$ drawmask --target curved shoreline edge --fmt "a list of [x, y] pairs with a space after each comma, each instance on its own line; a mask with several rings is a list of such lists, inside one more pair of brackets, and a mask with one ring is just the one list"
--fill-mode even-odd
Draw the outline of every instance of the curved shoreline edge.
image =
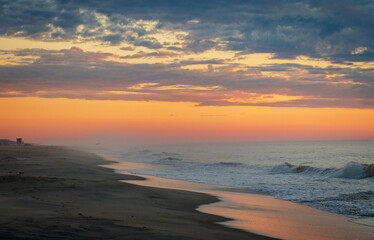
[[349, 240], [354, 239], [366, 239], [371, 240], [374, 236], [374, 227], [352, 222], [352, 219], [346, 216], [331, 213], [295, 203], [276, 199], [271, 196], [253, 192], [229, 191], [236, 189], [231, 187], [194, 183], [186, 181], [162, 178], [149, 175], [132, 174], [123, 168], [129, 167], [133, 170], [150, 166], [141, 164], [138, 167], [136, 163], [122, 161], [108, 156], [101, 156], [110, 159], [118, 163], [105, 166], [117, 170], [116, 172], [141, 177], [145, 181], [129, 180], [123, 182], [144, 186], [204, 193], [219, 199], [219, 201], [201, 205], [196, 209], [202, 212], [225, 217], [226, 221], [220, 222], [221, 225], [263, 235], [284, 239], [298, 240], [303, 239], [337, 239], [341, 240], [345, 239]]
[[53, 238], [88, 239], [228, 239], [272, 239], [264, 236], [222, 226], [215, 223], [228, 220], [218, 216], [199, 212], [195, 209], [201, 205], [216, 202], [216, 198], [206, 194], [185, 191], [138, 186], [133, 184], [119, 182], [119, 180], [139, 180], [139, 177], [115, 174], [114, 170], [97, 166], [111, 162], [94, 154], [62, 147], [33, 145], [22, 146], [12, 145], [0, 145], [0, 235], [6, 239], [49, 239]]

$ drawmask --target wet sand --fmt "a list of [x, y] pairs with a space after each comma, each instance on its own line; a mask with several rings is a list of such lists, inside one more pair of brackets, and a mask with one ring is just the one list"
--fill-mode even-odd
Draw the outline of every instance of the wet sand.
[[[216, 223], [230, 220], [226, 218], [200, 212], [196, 210], [201, 205], [217, 202], [217, 198], [203, 193], [149, 187], [120, 182], [118, 180], [143, 180], [137, 176], [114, 174], [112, 169], [98, 167], [111, 162], [96, 155], [60, 147], [46, 146], [18, 146], [10, 143], [10, 145], [0, 145], [0, 233], [1, 239], [153, 239], [271, 239], [264, 236], [222, 226]], [[16, 174], [22, 172], [21, 176]]]
[[[135, 175], [146, 178], [146, 181], [127, 180], [126, 182], [144, 186], [193, 191], [207, 194], [218, 197], [221, 201], [206, 205], [199, 206], [198, 210], [202, 212], [223, 216], [235, 220], [222, 222], [223, 225], [278, 238], [292, 240], [355, 240], [370, 240], [374, 239], [374, 227], [353, 223], [350, 218], [343, 215], [334, 214], [287, 201], [275, 199], [271, 196], [226, 186], [212, 185], [188, 182], [187, 181], [167, 179], [148, 175], [139, 175]], [[108, 166], [120, 172], [131, 174], [120, 169], [146, 169], [153, 166], [142, 164], [129, 163], [121, 161], [120, 163], [112, 164]]]

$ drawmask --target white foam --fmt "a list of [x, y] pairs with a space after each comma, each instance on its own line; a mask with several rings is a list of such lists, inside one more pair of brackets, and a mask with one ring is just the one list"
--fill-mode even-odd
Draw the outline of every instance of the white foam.
[[275, 166], [269, 171], [276, 174], [293, 173], [304, 173], [320, 175], [333, 177], [338, 178], [356, 179], [360, 179], [368, 177], [372, 177], [368, 173], [368, 166], [373, 166], [371, 165], [358, 163], [356, 162], [351, 162], [340, 168], [320, 168], [308, 166], [300, 165], [294, 165], [287, 163]]
[[333, 173], [332, 176], [340, 178], [357, 179], [359, 179], [367, 177], [365, 171], [366, 170], [364, 165], [359, 163], [353, 162], [351, 162], [347, 164], [347, 165]]
[[[323, 142], [310, 144], [250, 144], [239, 147], [235, 145], [221, 146], [210, 146], [200, 145], [191, 149], [191, 146], [175, 148], [169, 145], [162, 149], [156, 149], [120, 154], [124, 161], [129, 161], [153, 164], [153, 168], [145, 170], [133, 170], [133, 173], [154, 175], [160, 177], [212, 184], [225, 185], [244, 188], [251, 190], [268, 193], [280, 199], [292, 201], [331, 212], [353, 216], [359, 216], [374, 217], [374, 202], [372, 190], [374, 185], [374, 177], [366, 177], [368, 166], [373, 163], [373, 150], [372, 143], [355, 145], [351, 143], [330, 143]], [[288, 167], [284, 162], [291, 162]]]

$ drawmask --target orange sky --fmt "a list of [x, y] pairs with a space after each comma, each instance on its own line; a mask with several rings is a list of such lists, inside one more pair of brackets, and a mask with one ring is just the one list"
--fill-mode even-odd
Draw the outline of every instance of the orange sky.
[[126, 139], [174, 141], [248, 141], [374, 139], [374, 70], [374, 47], [369, 22], [373, 22], [369, 3], [354, 3], [337, 6], [331, 3], [313, 5], [290, 1], [273, 5], [261, 0], [255, 4], [247, 2], [196, 1], [192, 4], [181, 1], [166, 4], [151, 4], [147, 1], [96, 1], [89, 4], [78, 1], [43, 1], [21, 4], [17, 1], [6, 1], [0, 4], [6, 10], [0, 17], [5, 24], [0, 31], [0, 138], [24, 137], [25, 141], [38, 142], [110, 136]]
[[154, 140], [214, 141], [250, 140], [317, 140], [340, 139], [374, 139], [374, 110], [367, 109], [319, 108], [295, 108], [232, 106], [220, 107], [214, 106], [196, 107], [194, 103], [183, 102], [129, 101], [97, 100], [79, 100], [59, 98], [30, 98], [0, 98], [1, 120], [0, 130], [2, 138], [10, 138], [23, 137], [28, 141], [43, 141], [105, 135], [120, 137]]

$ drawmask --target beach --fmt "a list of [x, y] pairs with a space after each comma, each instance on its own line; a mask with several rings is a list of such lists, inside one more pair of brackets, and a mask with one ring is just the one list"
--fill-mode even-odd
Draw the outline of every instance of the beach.
[[[220, 202], [199, 206], [199, 211], [229, 218], [235, 220], [222, 222], [220, 224], [267, 236], [283, 239], [296, 240], [335, 239], [341, 240], [364, 239], [372, 240], [374, 235], [372, 178], [364, 176], [366, 164], [372, 163], [372, 141], [343, 141], [321, 142], [315, 142], [221, 143], [143, 145], [130, 148], [124, 145], [122, 148], [105, 145], [96, 148], [95, 152], [104, 158], [118, 162], [107, 166], [120, 173], [143, 177], [146, 181], [125, 181], [138, 185], [153, 187], [183, 190], [204, 193], [219, 198]], [[287, 160], [305, 170], [301, 172], [287, 166]]]
[[113, 169], [99, 167], [112, 162], [93, 154], [56, 146], [20, 145], [10, 143], [0, 145], [0, 195], [0, 234], [3, 239], [160, 239], [269, 239], [271, 238], [216, 224], [230, 219], [200, 212], [195, 209], [202, 205], [217, 202], [217, 198], [204, 193], [140, 186], [119, 181], [123, 180], [142, 180], [141, 177], [113, 173]]
[[317, 0], [273, 1], [191, 0], [187, 1], [153, 0], [78, 0], [0, 0], [0, 111], [0, 239], [70, 239], [231, 240], [254, 239], [315, 240], [374, 240], [374, 1], [323, 1]]

